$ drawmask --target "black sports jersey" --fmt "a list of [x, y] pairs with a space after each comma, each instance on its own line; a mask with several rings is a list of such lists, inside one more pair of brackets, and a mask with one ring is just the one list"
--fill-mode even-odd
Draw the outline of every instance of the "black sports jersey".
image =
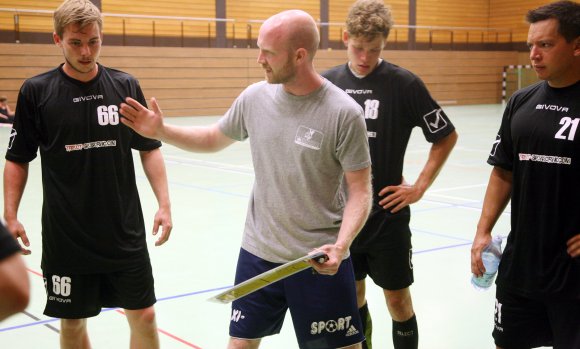
[[12, 255], [20, 252], [20, 248], [17, 242], [13, 237], [8, 231], [3, 224], [0, 223], [0, 261]]
[[413, 128], [417, 126], [422, 128], [425, 138], [430, 142], [436, 142], [446, 136], [453, 131], [454, 127], [439, 105], [433, 100], [422, 81], [415, 75], [407, 70], [382, 60], [377, 67], [366, 77], [362, 78], [355, 77], [347, 64], [335, 67], [321, 74], [327, 79], [345, 91], [362, 106], [364, 110], [371, 153], [374, 199], [375, 204], [379, 202], [378, 192], [383, 188], [390, 185], [400, 185], [402, 176], [405, 152]]
[[142, 137], [121, 123], [118, 111], [120, 104], [129, 95], [145, 105], [145, 100], [137, 80], [125, 73], [99, 65], [98, 76], [86, 83], [68, 77], [63, 71], [62, 66], [25, 81], [19, 93], [15, 119], [6, 156], [7, 160], [24, 163], [32, 161], [40, 148], [43, 188], [42, 229], [43, 250], [41, 267], [52, 272], [87, 273], [113, 271], [149, 260], [146, 243], [143, 217], [135, 177], [134, 166], [131, 149], [146, 151], [155, 149], [161, 146], [160, 142]]
[[566, 251], [566, 241], [575, 235], [580, 234], [580, 126], [580, 82], [565, 88], [552, 88], [545, 82], [540, 82], [515, 93], [507, 104], [500, 129], [488, 160], [489, 164], [511, 171], [514, 176], [511, 197], [511, 229], [499, 269], [497, 284], [530, 297], [539, 297], [556, 294], [580, 298], [580, 258], [572, 258]]

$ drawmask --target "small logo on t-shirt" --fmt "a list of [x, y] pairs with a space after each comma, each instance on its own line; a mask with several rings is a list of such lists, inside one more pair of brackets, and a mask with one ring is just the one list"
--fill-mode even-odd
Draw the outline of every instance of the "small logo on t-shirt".
[[9, 141], [8, 149], [12, 149], [13, 143], [17, 134], [17, 132], [13, 127], [11, 130]]
[[324, 136], [322, 132], [315, 130], [305, 126], [299, 126], [295, 138], [295, 143], [315, 150], [320, 150], [323, 140]]
[[492, 146], [492, 150], [491, 151], [490, 156], [495, 156], [496, 152], [498, 147], [501, 142], [501, 137], [499, 134], [496, 136], [496, 140], [494, 142]]
[[439, 108], [432, 111], [423, 116], [423, 118], [428, 128], [431, 133], [435, 133], [443, 129], [447, 126], [447, 121], [442, 117], [441, 112], [442, 114], [442, 109]]

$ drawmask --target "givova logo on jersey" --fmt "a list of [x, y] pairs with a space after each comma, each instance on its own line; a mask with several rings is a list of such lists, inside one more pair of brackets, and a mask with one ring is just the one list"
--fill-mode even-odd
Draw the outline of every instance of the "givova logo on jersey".
[[312, 322], [310, 334], [317, 335], [325, 332], [330, 333], [334, 333], [339, 331], [343, 331], [347, 337], [360, 333], [351, 322], [352, 316], [348, 316], [346, 317], [342, 317], [335, 320], [334, 319], [323, 321]]
[[435, 133], [443, 129], [447, 126], [447, 122], [442, 115], [442, 109], [440, 108], [432, 111], [423, 116], [424, 121], [428, 128], [431, 133]]

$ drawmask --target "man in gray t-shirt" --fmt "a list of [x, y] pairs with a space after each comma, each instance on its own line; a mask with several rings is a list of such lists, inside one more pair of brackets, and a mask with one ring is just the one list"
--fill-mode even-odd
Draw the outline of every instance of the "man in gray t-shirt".
[[[315, 21], [303, 11], [293, 10], [277, 14], [265, 21], [260, 30], [258, 41], [259, 52], [258, 61], [265, 71], [267, 80], [251, 85], [238, 97], [224, 117], [209, 127], [182, 127], [164, 124], [161, 111], [155, 100], [150, 101], [154, 110], [149, 110], [130, 98], [121, 106], [122, 122], [144, 136], [161, 140], [191, 151], [217, 151], [238, 141], [250, 138], [255, 175], [255, 181], [249, 205], [236, 276], [236, 284], [262, 272], [316, 250], [325, 252], [329, 259], [323, 263], [312, 263], [317, 272], [304, 271], [236, 301], [232, 305], [234, 313], [245, 315], [231, 320], [229, 348], [258, 347], [260, 338], [280, 332], [286, 309], [290, 308], [300, 348], [359, 348], [364, 338], [356, 305], [353, 270], [349, 255], [349, 246], [365, 222], [371, 205], [370, 158], [364, 117], [361, 107], [341, 90], [322, 78], [314, 69], [313, 60], [320, 39]], [[336, 326], [331, 329], [322, 326], [332, 319]]]

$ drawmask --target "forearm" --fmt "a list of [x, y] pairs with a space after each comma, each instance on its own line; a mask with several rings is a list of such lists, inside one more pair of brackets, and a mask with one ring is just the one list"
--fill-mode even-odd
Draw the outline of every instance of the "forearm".
[[423, 169], [414, 184], [423, 194], [428, 189], [435, 180], [449, 156], [457, 141], [458, 136], [456, 132], [454, 131], [438, 142], [432, 145], [429, 154], [428, 159]]
[[185, 150], [195, 152], [216, 152], [226, 147], [235, 141], [223, 135], [216, 124], [209, 126], [198, 126], [184, 127], [173, 125], [164, 125], [160, 140], [162, 141], [171, 144]]
[[3, 185], [4, 197], [4, 219], [8, 221], [17, 219], [18, 210], [26, 184], [28, 176], [28, 163], [23, 164], [6, 160], [4, 171]]
[[372, 189], [370, 177], [370, 168], [357, 171], [356, 180], [352, 180], [353, 176], [347, 174], [347, 182], [350, 178], [350, 183], [348, 183], [348, 199], [345, 206], [342, 223], [339, 232], [336, 243], [337, 246], [345, 255], [353, 241], [364, 225], [368, 217], [372, 204]]
[[160, 208], [170, 208], [170, 202], [168, 186], [165, 164], [160, 149], [156, 149], [151, 151], [144, 151], [140, 152], [141, 159], [144, 171], [147, 177], [158, 203]]
[[511, 197], [512, 183], [512, 172], [496, 167], [494, 167], [491, 173], [485, 196], [481, 215], [477, 227], [476, 236], [490, 235], [492, 230], [500, 216], [509, 202]]

